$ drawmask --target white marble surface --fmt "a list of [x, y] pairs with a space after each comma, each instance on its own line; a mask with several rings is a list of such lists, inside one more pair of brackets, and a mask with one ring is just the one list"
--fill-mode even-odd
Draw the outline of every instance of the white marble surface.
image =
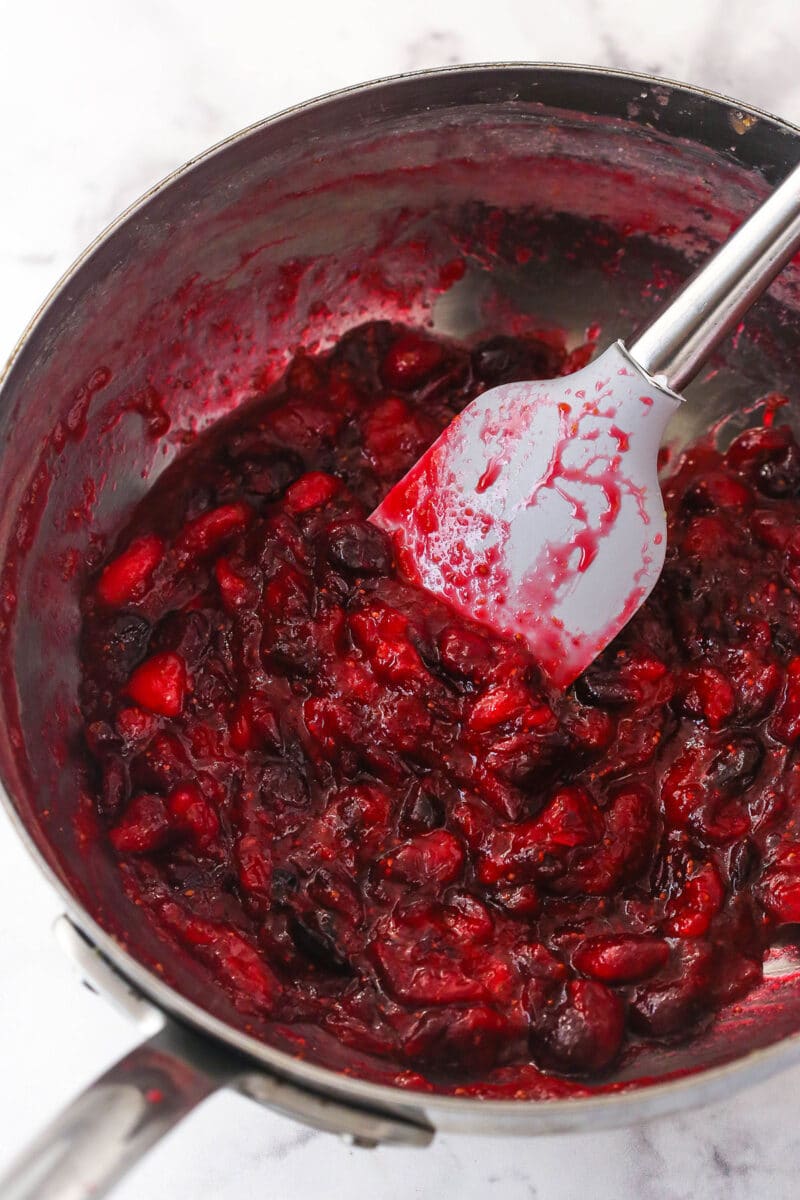
[[[560, 0], [556, 3], [533, 0], [399, 0], [396, 4], [361, 0], [280, 5], [259, 0], [25, 0], [0, 0], [3, 54], [0, 69], [0, 357], [5, 357], [29, 315], [74, 256], [120, 209], [171, 168], [232, 130], [297, 100], [349, 83], [405, 69], [465, 61], [512, 59], [581, 61], [646, 70], [716, 88], [800, 121], [800, 31], [795, 0], [638, 0]], [[573, 1200], [585, 1194], [596, 1200], [786, 1200], [797, 1195], [800, 1149], [795, 1104], [800, 1088], [800, 1068], [709, 1110], [618, 1132], [531, 1140], [440, 1138], [429, 1151], [354, 1151], [228, 1094], [216, 1096], [156, 1150], [118, 1190], [119, 1200], [241, 1200], [252, 1195], [397, 1200], [407, 1197], [470, 1200]], [[77, 986], [49, 931], [57, 903], [0, 817], [0, 1166], [75, 1090], [135, 1040], [135, 1032], [102, 1002]]]

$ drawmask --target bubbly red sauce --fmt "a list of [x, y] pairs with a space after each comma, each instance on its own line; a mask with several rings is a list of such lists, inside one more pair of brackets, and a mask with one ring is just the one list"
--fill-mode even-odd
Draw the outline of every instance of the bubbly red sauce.
[[481, 390], [509, 380], [550, 377], [571, 367], [567, 353], [535, 339], [499, 337], [469, 349], [383, 322], [357, 327], [326, 354], [297, 356], [279, 387], [212, 431], [166, 472], [136, 513], [84, 596], [82, 706], [99, 810], [129, 890], [171, 942], [194, 956], [244, 1015], [317, 1026], [350, 1047], [388, 1061], [407, 1085], [480, 1079], [497, 1067], [592, 1078], [609, 1076], [627, 1044], [686, 1037], [761, 980], [763, 954], [781, 926], [800, 921], [800, 771], [793, 748], [800, 735], [800, 450], [788, 429], [773, 424], [741, 433], [725, 454], [703, 447], [687, 454], [665, 488], [670, 542], [662, 580], [628, 627], [565, 694], [548, 688], [524, 649], [462, 618], [399, 576], [389, 539], [365, 518], [459, 410]]

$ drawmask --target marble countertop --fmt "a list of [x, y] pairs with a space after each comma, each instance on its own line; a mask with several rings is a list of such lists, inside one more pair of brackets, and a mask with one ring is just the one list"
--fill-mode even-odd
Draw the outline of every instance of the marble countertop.
[[[4, 54], [0, 80], [0, 123], [4, 168], [0, 207], [0, 358], [5, 358], [32, 311], [78, 252], [120, 210], [171, 168], [226, 134], [295, 101], [346, 84], [393, 72], [448, 63], [511, 59], [576, 61], [643, 70], [706, 85], [800, 121], [800, 31], [795, 0], [671, 0], [669, 4], [646, 0], [495, 0], [411, 0], [377, 7], [373, 0], [271, 6], [255, 0], [107, 0], [29, 0], [25, 3], [1, 3]], [[523, 1140], [440, 1137], [428, 1151], [351, 1150], [330, 1136], [313, 1133], [228, 1092], [215, 1096], [153, 1152], [116, 1192], [120, 1200], [236, 1200], [253, 1195], [334, 1200], [458, 1198], [462, 1200], [573, 1200], [587, 1194], [595, 1200], [781, 1200], [796, 1196], [800, 1150], [795, 1113], [800, 1068], [711, 1108], [616, 1132]], [[111, 1008], [78, 986], [49, 929], [59, 904], [0, 815], [0, 1167], [74, 1091], [136, 1041], [136, 1032]]]

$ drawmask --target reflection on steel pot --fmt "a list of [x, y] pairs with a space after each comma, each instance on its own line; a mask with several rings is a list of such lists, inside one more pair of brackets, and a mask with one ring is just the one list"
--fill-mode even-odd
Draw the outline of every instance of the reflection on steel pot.
[[[146, 917], [123, 893], [111, 853], [91, 839], [94, 817], [76, 753], [79, 595], [91, 539], [109, 534], [192, 433], [235, 407], [279, 374], [292, 348], [319, 340], [323, 300], [325, 340], [366, 318], [397, 315], [459, 337], [556, 322], [577, 338], [601, 312], [608, 341], [656, 310], [662, 281], [682, 279], [798, 160], [800, 130], [707, 93], [642, 77], [583, 68], [513, 65], [457, 68], [366, 85], [292, 110], [227, 141], [156, 188], [98, 240], [58, 287], [22, 339], [0, 386], [0, 555], [3, 561], [0, 767], [7, 805], [22, 836], [64, 899], [62, 933], [92, 984], [139, 1018], [152, 1036], [86, 1091], [21, 1160], [1, 1194], [22, 1199], [97, 1196], [162, 1133], [218, 1086], [233, 1085], [264, 1104], [362, 1143], [426, 1144], [436, 1130], [527, 1134], [608, 1127], [708, 1101], [800, 1059], [800, 963], [787, 954], [769, 960], [767, 982], [733, 1012], [684, 1045], [649, 1048], [622, 1070], [613, 1088], [588, 1086], [575, 1098], [536, 1101], [496, 1100], [395, 1088], [376, 1082], [341, 1045], [307, 1040], [302, 1057], [291, 1031], [275, 1026], [256, 1039], [222, 993], [210, 995], [197, 968], [171, 956]], [[667, 437], [678, 448], [727, 413], [746, 425], [746, 399], [793, 385], [800, 274], [795, 264], [777, 283], [672, 423]], [[528, 221], [547, 233], [545, 253], [512, 257], [501, 252], [504, 227], [523, 234]], [[570, 222], [590, 220], [600, 232], [596, 254], [570, 254]], [[452, 271], [453, 257], [468, 242], [467, 271]]]

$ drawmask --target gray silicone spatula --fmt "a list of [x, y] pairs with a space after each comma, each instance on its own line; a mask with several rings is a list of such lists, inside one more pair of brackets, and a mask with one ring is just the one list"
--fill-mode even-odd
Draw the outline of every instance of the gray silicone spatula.
[[691, 380], [720, 342], [800, 247], [800, 170], [798, 166], [629, 346], [617, 341], [582, 371], [550, 381], [505, 384], [484, 393], [463, 410], [370, 517], [393, 537], [404, 573], [461, 613], [503, 634], [522, 637], [555, 685], [569, 684], [620, 631], [653, 589], [665, 561], [666, 521], [657, 473], [657, 454], [666, 424], [683, 399], [676, 392]]

